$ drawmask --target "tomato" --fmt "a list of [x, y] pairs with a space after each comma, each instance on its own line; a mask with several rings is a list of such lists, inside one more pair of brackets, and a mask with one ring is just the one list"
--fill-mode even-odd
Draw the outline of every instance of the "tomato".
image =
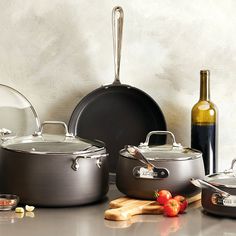
[[179, 213], [184, 213], [184, 212], [188, 205], [188, 203], [185, 197], [181, 196], [182, 195], [178, 195], [173, 198], [176, 199], [180, 204], [180, 209]]
[[172, 197], [171, 193], [167, 190], [160, 190], [159, 192], [155, 192], [156, 200], [159, 204], [164, 205], [168, 200], [172, 198]]
[[172, 216], [177, 216], [180, 210], [180, 205], [179, 201], [178, 201], [175, 199], [172, 198], [170, 199], [165, 203], [164, 208], [164, 214], [167, 216], [174, 217]]

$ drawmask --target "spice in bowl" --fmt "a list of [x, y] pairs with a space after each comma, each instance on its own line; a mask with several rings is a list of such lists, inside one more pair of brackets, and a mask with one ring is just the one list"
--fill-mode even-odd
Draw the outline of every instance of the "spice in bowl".
[[0, 210], [9, 210], [14, 209], [17, 205], [19, 201], [19, 197], [17, 195], [9, 194], [0, 194]]

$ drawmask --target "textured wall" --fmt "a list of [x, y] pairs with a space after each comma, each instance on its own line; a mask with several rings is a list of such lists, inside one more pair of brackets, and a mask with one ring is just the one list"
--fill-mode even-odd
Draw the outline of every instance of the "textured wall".
[[21, 91], [33, 104], [40, 116], [41, 120], [62, 120], [67, 122], [73, 109], [81, 98], [89, 92], [103, 84], [111, 83], [114, 77], [111, 29], [111, 9], [118, 4], [123, 7], [125, 14], [121, 70], [121, 81], [141, 88], [152, 96], [161, 107], [166, 117], [168, 128], [176, 134], [178, 140], [186, 145], [190, 145], [190, 112], [199, 95], [199, 69], [211, 69], [211, 97], [219, 109], [219, 147], [220, 169], [226, 168], [232, 158], [236, 157], [235, 135], [236, 121], [236, 95], [235, 91], [236, 87], [235, 79], [236, 75], [236, 2], [232, 0], [177, 0], [168, 1], [154, 0], [117, 1], [105, 0], [100, 1], [94, 0], [42, 0], [38, 1], [26, 0], [0, 0], [0, 82], [11, 86]]

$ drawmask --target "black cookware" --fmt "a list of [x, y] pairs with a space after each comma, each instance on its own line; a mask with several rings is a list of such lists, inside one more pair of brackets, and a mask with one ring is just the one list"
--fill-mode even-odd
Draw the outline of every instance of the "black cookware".
[[[108, 190], [108, 184], [109, 174], [107, 153], [103, 143], [96, 141], [91, 141], [78, 138], [69, 133], [65, 123], [56, 121], [48, 121], [41, 124], [40, 130], [29, 136], [10, 138], [5, 137], [0, 150], [0, 192], [5, 193], [13, 193], [19, 196], [21, 204], [29, 204], [43, 206], [66, 206], [79, 205], [94, 202], [102, 199], [106, 194]], [[64, 135], [47, 134], [43, 131], [44, 125], [62, 125], [66, 131]]]
[[[156, 190], [167, 189], [174, 195], [180, 194], [186, 196], [191, 196], [196, 194], [200, 191], [197, 187], [192, 185], [190, 181], [191, 178], [204, 178], [204, 166], [201, 152], [193, 149], [184, 147], [180, 144], [176, 143], [174, 135], [168, 131], [153, 131], [147, 134], [145, 142], [136, 147], [130, 145], [121, 150], [117, 170], [117, 181], [116, 183], [119, 190], [123, 193], [131, 197], [146, 199], [155, 199], [154, 193]], [[150, 145], [149, 140], [152, 135], [165, 135], [167, 134], [172, 137], [173, 141], [172, 145]]]
[[192, 179], [192, 183], [197, 186], [202, 188], [202, 196], [201, 200], [203, 208], [208, 212], [216, 215], [232, 217], [236, 217], [236, 172], [234, 168], [236, 162], [236, 158], [232, 162], [231, 168], [228, 170], [223, 171], [225, 172], [215, 173], [207, 176], [203, 179]]
[[[109, 85], [103, 86], [90, 93], [82, 99], [73, 111], [69, 124], [69, 131], [76, 135], [79, 134], [81, 137], [89, 139], [99, 139], [106, 143], [107, 149], [110, 155], [109, 162], [109, 171], [114, 174], [116, 170], [119, 151], [126, 144], [131, 144], [136, 145], [142, 141], [145, 138], [146, 134], [152, 130], [166, 130], [166, 123], [162, 112], [160, 108], [157, 104], [151, 97], [141, 90], [126, 84], [121, 84], [119, 76], [121, 52], [121, 46], [123, 22], [123, 11], [121, 7], [115, 7], [112, 14], [113, 24], [114, 61], [115, 69], [115, 79], [113, 83]], [[165, 137], [156, 137], [154, 139], [155, 143], [165, 144]]]

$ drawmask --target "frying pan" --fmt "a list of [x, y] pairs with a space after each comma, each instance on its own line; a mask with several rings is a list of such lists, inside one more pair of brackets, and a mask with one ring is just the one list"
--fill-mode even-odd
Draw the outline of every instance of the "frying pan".
[[[115, 175], [117, 162], [119, 155], [119, 151], [127, 143], [135, 145], [139, 144], [146, 136], [146, 134], [153, 130], [166, 130], [166, 124], [164, 116], [160, 108], [157, 104], [151, 97], [141, 90], [126, 84], [121, 84], [119, 77], [120, 68], [121, 48], [123, 25], [123, 11], [121, 7], [117, 6], [112, 10], [113, 36], [114, 62], [115, 70], [115, 79], [113, 83], [109, 85], [103, 86], [91, 92], [81, 100], [75, 108], [72, 114], [68, 125], [70, 132], [81, 137], [89, 139], [97, 139], [105, 142], [109, 155], [109, 168], [111, 180], [112, 182], [112, 175]], [[151, 141], [159, 144], [164, 144], [167, 137], [159, 136], [153, 138]]]

